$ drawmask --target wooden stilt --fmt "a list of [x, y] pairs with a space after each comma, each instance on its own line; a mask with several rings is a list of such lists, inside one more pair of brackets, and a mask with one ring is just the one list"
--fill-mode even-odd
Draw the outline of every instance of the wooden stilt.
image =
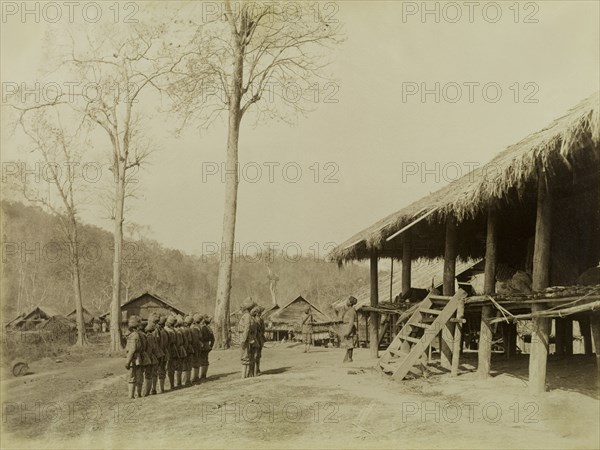
[[[539, 292], [549, 286], [550, 263], [551, 227], [551, 215], [552, 197], [547, 185], [544, 173], [540, 172], [538, 179], [538, 188], [536, 222], [533, 264], [532, 289]], [[533, 321], [533, 330], [529, 363], [529, 391], [534, 394], [545, 392], [546, 372], [549, 343], [549, 335], [550, 321], [546, 318], [535, 317]], [[542, 303], [532, 305], [532, 314], [546, 309], [546, 305]]]
[[[370, 304], [373, 308], [378, 306], [378, 256], [372, 253], [370, 261], [370, 283], [371, 287], [370, 296]], [[372, 311], [370, 314], [370, 328], [369, 332], [371, 339], [369, 340], [371, 357], [376, 358], [378, 357], [378, 347], [379, 345], [377, 337], [379, 336], [379, 316], [377, 312]]]
[[592, 314], [591, 317], [591, 330], [595, 349], [598, 374], [599, 378], [600, 376], [600, 314]]
[[509, 350], [509, 358], [511, 358], [515, 356], [517, 352], [516, 353], [517, 345], [517, 324], [512, 322], [509, 326], [510, 333], [509, 334], [510, 341]]
[[561, 318], [554, 319], [555, 327], [555, 355], [559, 356], [563, 356], [565, 351], [565, 319]]
[[458, 306], [456, 313], [457, 322], [455, 326], [453, 348], [452, 358], [451, 375], [457, 377], [459, 368], [462, 343], [462, 323], [459, 321], [463, 320], [464, 314], [464, 300], [461, 299]]
[[584, 348], [584, 353], [587, 355], [592, 355], [593, 352], [592, 347], [592, 338], [590, 322], [589, 316], [585, 318], [578, 321], [579, 322], [580, 332], [583, 338]]
[[502, 323], [502, 327], [503, 347], [503, 353], [504, 359], [508, 360], [510, 357], [510, 324], [506, 323]]
[[565, 321], [564, 340], [565, 350], [565, 356], [573, 356], [573, 320], [567, 317]]
[[389, 294], [389, 302], [392, 303], [394, 302], [393, 293], [393, 289], [394, 269], [394, 259], [390, 257], [390, 275]]
[[410, 291], [411, 287], [411, 245], [412, 247], [411, 238], [411, 230], [407, 230], [403, 235], [402, 258], [402, 297], [406, 296]]
[[[452, 297], [455, 293], [455, 276], [457, 248], [457, 227], [454, 217], [448, 217], [446, 224], [445, 251], [444, 258], [443, 289], [443, 295]], [[441, 357], [441, 366], [450, 370], [452, 366], [452, 354], [455, 326], [455, 322], [449, 322], [442, 328]]]
[[[484, 294], [492, 294], [495, 292], [496, 272], [496, 251], [497, 247], [496, 224], [496, 212], [491, 206], [488, 211], [486, 246], [484, 277]], [[480, 378], [487, 378], [490, 372], [493, 334], [489, 321], [492, 317], [492, 305], [486, 305], [482, 307], [480, 333], [478, 351], [478, 367], [477, 371]]]

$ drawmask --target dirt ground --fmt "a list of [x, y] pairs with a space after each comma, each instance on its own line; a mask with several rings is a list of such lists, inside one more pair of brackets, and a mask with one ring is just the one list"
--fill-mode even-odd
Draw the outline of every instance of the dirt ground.
[[599, 428], [600, 412], [598, 381], [594, 358], [577, 355], [568, 359], [549, 359], [548, 392], [536, 398], [527, 394], [527, 355], [506, 362], [497, 354], [491, 366], [496, 370], [491, 379], [480, 382], [472, 371], [476, 363], [476, 354], [465, 354], [461, 374], [455, 379], [446, 374], [399, 382], [388, 379], [373, 370], [368, 348], [356, 350], [354, 363], [342, 366], [343, 349], [318, 348], [304, 354], [300, 344], [269, 343], [263, 354], [263, 376], [240, 380], [239, 354], [237, 350], [213, 351], [208, 381], [201, 385], [140, 399], [128, 400], [123, 357], [107, 357], [99, 345], [58, 358], [49, 358], [30, 364], [30, 373], [20, 379], [2, 373], [2, 448], [27, 447], [47, 448], [102, 447], [156, 448], [163, 447], [213, 448], [217, 447], [280, 448], [334, 447], [343, 448], [600, 448]]

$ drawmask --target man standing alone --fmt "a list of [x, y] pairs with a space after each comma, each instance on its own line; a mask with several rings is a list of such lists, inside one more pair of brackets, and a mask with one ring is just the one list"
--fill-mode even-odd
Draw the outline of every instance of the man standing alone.
[[356, 320], [357, 314], [354, 306], [357, 302], [356, 298], [351, 295], [348, 299], [346, 304], [347, 308], [343, 316], [343, 332], [344, 346], [346, 349], [346, 354], [343, 362], [353, 362], [353, 350], [356, 346]]
[[304, 343], [304, 353], [309, 352], [310, 347], [312, 342], [313, 322], [314, 322], [310, 306], [305, 309], [301, 326], [303, 339]]

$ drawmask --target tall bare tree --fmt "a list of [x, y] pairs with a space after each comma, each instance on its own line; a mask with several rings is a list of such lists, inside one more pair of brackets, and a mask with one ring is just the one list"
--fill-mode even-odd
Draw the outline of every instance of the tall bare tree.
[[[82, 90], [75, 93], [77, 98], [76, 107], [89, 121], [98, 126], [101, 133], [106, 137], [110, 154], [110, 168], [113, 174], [112, 217], [114, 224], [114, 241], [111, 315], [111, 350], [121, 349], [121, 334], [120, 330], [121, 310], [122, 267], [124, 250], [123, 235], [125, 204], [132, 175], [132, 169], [139, 168], [149, 155], [150, 149], [144, 138], [142, 116], [161, 100], [148, 91], [161, 92], [160, 79], [171, 72], [184, 57], [166, 49], [167, 30], [164, 24], [153, 25], [145, 24], [125, 28], [113, 27], [94, 34], [88, 30], [78, 39], [71, 38], [71, 54], [65, 57], [62, 63], [75, 71]], [[90, 86], [96, 87], [93, 95], [85, 91]]]
[[203, 125], [209, 125], [225, 111], [228, 125], [225, 166], [225, 204], [222, 228], [222, 256], [219, 268], [215, 310], [216, 346], [226, 349], [230, 344], [230, 301], [238, 190], [238, 153], [241, 122], [250, 110], [254, 110], [257, 124], [263, 120], [277, 119], [292, 123], [296, 115], [306, 113], [324, 88], [337, 89], [334, 85], [325, 86], [328, 79], [324, 71], [328, 63], [329, 47], [340, 42], [340, 28], [336, 19], [326, 19], [314, 4], [294, 3], [290, 9], [289, 4], [275, 3], [238, 2], [234, 4], [227, 0], [224, 4], [224, 15], [199, 26], [192, 42], [198, 57], [189, 59], [185, 67], [188, 77], [173, 89], [179, 110], [187, 120], [198, 118]]
[[[23, 109], [19, 118], [19, 122], [23, 131], [31, 140], [35, 154], [42, 158], [42, 171], [44, 181], [54, 186], [54, 190], [58, 195], [58, 204], [53, 201], [50, 194], [44, 195], [44, 189], [36, 188], [34, 183], [29, 182], [25, 174], [21, 174], [22, 187], [24, 196], [31, 202], [42, 204], [59, 218], [60, 227], [68, 247], [70, 275], [73, 289], [76, 316], [76, 322], [78, 331], [76, 345], [82, 346], [87, 344], [81, 288], [80, 241], [78, 230], [78, 210], [76, 196], [76, 183], [81, 180], [76, 167], [81, 165], [81, 151], [83, 140], [76, 137], [80, 132], [79, 128], [70, 136], [65, 130], [57, 107]], [[40, 176], [37, 181], [42, 181]]]

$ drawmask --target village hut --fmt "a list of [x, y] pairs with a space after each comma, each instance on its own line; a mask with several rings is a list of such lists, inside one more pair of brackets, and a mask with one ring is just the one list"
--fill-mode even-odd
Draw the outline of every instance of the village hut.
[[[102, 325], [105, 321], [101, 312], [93, 307], [89, 306], [83, 308], [83, 316], [84, 322], [86, 329], [91, 330], [96, 328], [99, 330]], [[76, 308], [70, 312], [70, 313], [66, 315], [66, 318], [76, 322]]]
[[313, 341], [317, 344], [328, 342], [333, 338], [330, 332], [333, 325], [340, 321], [333, 321], [318, 308], [301, 296], [299, 296], [294, 299], [282, 307], [274, 306], [262, 314], [266, 325], [266, 336], [268, 340], [280, 340], [284, 339], [293, 340], [301, 336], [301, 325], [306, 308], [310, 308], [313, 315], [314, 322], [313, 327]]
[[30, 312], [22, 314], [8, 324], [9, 328], [14, 328], [22, 330], [33, 330], [40, 324], [60, 314], [51, 307], [43, 306], [35, 306]]
[[[516, 320], [533, 320], [536, 337], [531, 344], [529, 386], [532, 393], [544, 392], [549, 341], [550, 319], [556, 319], [558, 353], [572, 354], [572, 319], [580, 320], [587, 354], [593, 350], [589, 323], [594, 322], [596, 352], [600, 346], [600, 323], [597, 314], [591, 313], [600, 305], [599, 286], [580, 287], [577, 277], [600, 262], [600, 212], [599, 208], [600, 136], [599, 94], [595, 93], [545, 128], [508, 147], [489, 162], [437, 191], [388, 216], [355, 235], [334, 249], [328, 256], [340, 265], [353, 260], [369, 260], [371, 269], [370, 306], [376, 308], [379, 302], [378, 263], [379, 258], [394, 258], [402, 261], [402, 294], [411, 289], [411, 261], [420, 257], [443, 257], [442, 284], [443, 296], [454, 296], [457, 259], [485, 258], [484, 296], [474, 296], [463, 302], [467, 315], [476, 315], [480, 320], [478, 372], [484, 377], [489, 375], [492, 342], [491, 325], [493, 321], [505, 321], [506, 351], [513, 351]], [[504, 279], [531, 277], [529, 292], [495, 293], [499, 266], [507, 267]], [[461, 330], [455, 336], [453, 323], [448, 323], [444, 341], [452, 350]], [[371, 312], [370, 333], [377, 336], [379, 320], [378, 311]], [[378, 342], [370, 342], [372, 356], [378, 357]], [[453, 366], [446, 355], [441, 361], [446, 368]], [[491, 318], [496, 311], [504, 313], [502, 318]]]
[[[127, 330], [127, 323], [129, 318], [133, 315], [139, 316], [144, 322], [151, 314], [160, 315], [171, 315], [171, 314], [184, 316], [186, 314], [183, 311], [173, 304], [155, 294], [145, 293], [134, 298], [121, 305], [121, 327], [124, 332]], [[106, 312], [99, 317], [110, 324], [110, 312]]]

